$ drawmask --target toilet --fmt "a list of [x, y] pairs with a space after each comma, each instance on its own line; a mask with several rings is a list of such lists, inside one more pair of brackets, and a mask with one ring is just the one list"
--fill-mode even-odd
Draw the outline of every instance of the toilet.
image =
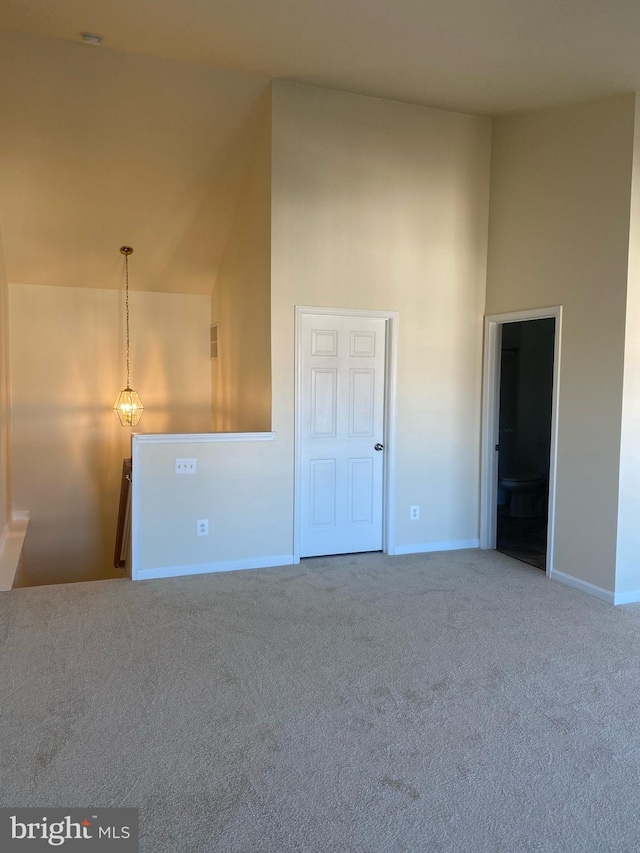
[[544, 515], [544, 501], [546, 494], [547, 477], [538, 473], [525, 473], [507, 477], [500, 477], [499, 484], [510, 496], [510, 516], [518, 518], [532, 518]]

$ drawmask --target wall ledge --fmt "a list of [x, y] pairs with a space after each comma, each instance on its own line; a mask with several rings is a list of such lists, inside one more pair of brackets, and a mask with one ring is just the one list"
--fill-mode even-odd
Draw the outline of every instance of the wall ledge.
[[230, 433], [168, 434], [134, 434], [133, 438], [136, 443], [145, 444], [180, 444], [226, 442], [253, 441], [272, 441], [276, 436], [276, 432]]
[[20, 566], [25, 538], [29, 522], [29, 514], [24, 512], [14, 512], [11, 520], [6, 526], [0, 539], [0, 591], [8, 591], [13, 588]]

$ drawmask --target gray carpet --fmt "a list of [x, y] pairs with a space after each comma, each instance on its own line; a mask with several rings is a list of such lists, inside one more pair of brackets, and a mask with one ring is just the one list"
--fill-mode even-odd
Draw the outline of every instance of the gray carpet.
[[16, 590], [0, 597], [1, 805], [15, 806], [138, 806], [140, 811], [144, 853], [290, 853], [354, 853], [575, 851], [581, 853], [640, 851], [640, 605], [615, 608], [547, 580], [540, 571], [493, 552], [466, 551], [392, 558], [377, 554], [302, 561], [301, 566], [137, 583], [118, 580]]

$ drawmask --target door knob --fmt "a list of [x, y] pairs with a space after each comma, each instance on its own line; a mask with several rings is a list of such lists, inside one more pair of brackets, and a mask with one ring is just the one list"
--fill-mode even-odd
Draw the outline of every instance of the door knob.
[[378, 451], [382, 451], [384, 446], [380, 443], [376, 443], [374, 447], [375, 450]]

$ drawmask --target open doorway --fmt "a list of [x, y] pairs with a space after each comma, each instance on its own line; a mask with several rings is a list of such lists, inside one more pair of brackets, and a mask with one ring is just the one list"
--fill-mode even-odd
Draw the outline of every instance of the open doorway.
[[555, 318], [503, 323], [500, 358], [501, 365], [500, 376], [496, 550], [544, 570], [546, 565], [553, 375]]
[[483, 458], [481, 520], [481, 548], [493, 548], [545, 571], [551, 573], [555, 508], [555, 472], [561, 311], [559, 307], [486, 317], [483, 416]]

